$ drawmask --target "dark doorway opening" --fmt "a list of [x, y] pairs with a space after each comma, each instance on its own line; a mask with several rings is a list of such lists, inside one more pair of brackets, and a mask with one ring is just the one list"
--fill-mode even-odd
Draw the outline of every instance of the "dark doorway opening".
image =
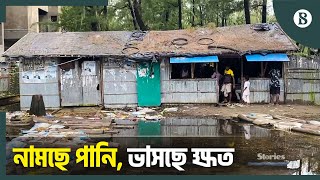
[[280, 72], [282, 77], [283, 66], [283, 62], [248, 62], [245, 60], [244, 59], [243, 66], [243, 75], [246, 76], [246, 75], [250, 77], [251, 78], [269, 78], [269, 72], [273, 69], [278, 69]]
[[[236, 91], [241, 91], [242, 84], [241, 77], [241, 69], [242, 71], [241, 64], [241, 57], [239, 56], [233, 56], [229, 57], [219, 57], [219, 61], [218, 70], [220, 74], [224, 75], [224, 70], [225, 72], [226, 67], [228, 67], [233, 71], [234, 75], [235, 84], [235, 88], [232, 88], [232, 102], [239, 102], [239, 99], [237, 98]], [[219, 91], [220, 89], [219, 102], [219, 103], [223, 102], [225, 98], [224, 97], [223, 93], [221, 93], [221, 88], [222, 84], [220, 84]], [[223, 83], [223, 78], [222, 81]]]

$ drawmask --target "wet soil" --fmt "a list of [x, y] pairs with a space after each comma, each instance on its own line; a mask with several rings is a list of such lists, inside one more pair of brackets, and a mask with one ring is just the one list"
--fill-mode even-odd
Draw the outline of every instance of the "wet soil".
[[54, 111], [50, 112], [53, 113], [54, 116], [59, 117], [67, 116], [78, 117], [84, 117], [84, 118], [88, 117], [92, 117], [98, 115], [101, 108], [97, 107], [70, 107], [68, 108], [64, 108], [55, 112]]
[[320, 106], [316, 106], [294, 105], [280, 105], [276, 106], [272, 105], [252, 105], [243, 107], [233, 106], [233, 108], [228, 107], [224, 106], [204, 105], [187, 105], [179, 107], [179, 112], [171, 113], [167, 114], [167, 116], [174, 117], [184, 116], [201, 117], [217, 117], [230, 119], [231, 118], [236, 117], [240, 114], [258, 113], [265, 114], [284, 116], [300, 119], [307, 120], [320, 120]]

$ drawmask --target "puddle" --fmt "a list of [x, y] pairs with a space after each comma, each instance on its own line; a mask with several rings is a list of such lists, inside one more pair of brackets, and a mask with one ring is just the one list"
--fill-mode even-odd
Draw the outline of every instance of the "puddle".
[[215, 148], [234, 147], [236, 151], [234, 158], [234, 163], [231, 168], [213, 169], [200, 168], [195, 171], [201, 174], [226, 174], [275, 175], [320, 175], [320, 137], [288, 132], [272, 130], [255, 126], [250, 124], [246, 124], [230, 121], [211, 119], [205, 119], [172, 118], [148, 124], [129, 124], [135, 128], [131, 129], [119, 129], [120, 133], [113, 136], [113, 141], [121, 144], [125, 144], [132, 147], [137, 146], [132, 138], [121, 138], [125, 137], [154, 136], [162, 139], [154, 144], [161, 143], [163, 147], [198, 147]]
[[[28, 130], [34, 125], [29, 125], [31, 126], [15, 127], [6, 127], [6, 134], [7, 140], [10, 140], [15, 137], [19, 136], [22, 130]], [[11, 112], [20, 111], [20, 103], [16, 103], [7, 105], [3, 106], [0, 106], [0, 112]]]
[[3, 106], [0, 106], [0, 112], [7, 112], [20, 111], [20, 103], [16, 103], [12, 104]]

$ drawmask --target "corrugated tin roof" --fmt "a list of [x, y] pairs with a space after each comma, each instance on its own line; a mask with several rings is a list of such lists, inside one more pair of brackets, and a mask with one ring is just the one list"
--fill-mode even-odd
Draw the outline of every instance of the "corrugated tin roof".
[[[270, 30], [268, 31], [256, 31], [254, 25], [247, 25], [223, 27], [219, 28], [186, 30], [162, 31], [151, 31], [144, 37], [144, 41], [137, 46], [141, 54], [148, 53], [154, 53], [162, 55], [167, 55], [169, 54], [177, 56], [194, 55], [217, 55], [225, 53], [234, 53], [241, 54], [261, 52], [285, 52], [298, 50], [297, 46], [288, 37], [282, 30], [278, 24], [269, 24]], [[173, 45], [171, 41], [177, 38], [187, 39], [188, 44], [181, 46]]]
[[117, 55], [121, 55], [122, 50], [131, 35], [131, 32], [119, 31], [110, 31], [106, 32], [67, 32], [63, 33], [59, 32], [35, 33], [30, 33], [25, 36], [21, 39], [2, 55], [12, 57], [25, 56], [29, 57], [34, 56], [59, 56], [63, 55], [72, 56], [98, 56]]
[[[285, 52], [298, 50], [297, 46], [292, 42], [282, 30], [278, 24], [269, 25], [270, 31], [258, 31], [254, 29], [255, 25], [249, 25], [233, 26], [217, 28], [207, 28], [164, 31], [152, 31], [148, 32], [142, 37], [136, 37], [137, 34], [132, 34], [132, 32], [119, 31], [97, 32], [77, 32], [55, 33], [29, 33], [4, 53], [4, 56], [10, 57], [27, 56], [25, 57], [40, 56], [122, 56], [141, 57], [153, 55], [162, 56], [185, 56], [208, 55], [217, 55], [226, 53], [245, 54], [267, 52]], [[173, 41], [178, 38], [179, 43], [184, 45], [176, 45]], [[123, 49], [129, 46], [134, 48]]]

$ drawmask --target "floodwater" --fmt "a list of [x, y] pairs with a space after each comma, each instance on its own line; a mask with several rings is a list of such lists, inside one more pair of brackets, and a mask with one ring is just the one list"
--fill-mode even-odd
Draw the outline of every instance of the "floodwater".
[[[6, 133], [7, 139], [11, 139], [11, 137], [15, 137], [19, 135], [22, 129], [23, 130], [28, 130], [33, 127], [30, 125], [31, 126], [19, 127], [6, 127]], [[5, 106], [0, 106], [0, 112], [9, 112], [20, 111], [20, 103], [11, 103], [13, 104], [3, 105]]]
[[[187, 174], [196, 174], [247, 175], [320, 175], [320, 137], [268, 129], [248, 124], [237, 122], [230, 120], [202, 119], [178, 118], [173, 118], [162, 120], [161, 123], [154, 122], [153, 128], [152, 123], [144, 124], [135, 124], [133, 129], [120, 129], [120, 133], [113, 138], [113, 141], [130, 146], [134, 147], [138, 146], [138, 142], [135, 142], [132, 137], [141, 136], [146, 137], [149, 135], [155, 137], [162, 137], [159, 141], [149, 141], [145, 144], [151, 143], [153, 146], [164, 147], [186, 147], [190, 148], [194, 147], [211, 148], [224, 148], [231, 147], [235, 148], [234, 161], [232, 167], [222, 168], [191, 168]], [[123, 137], [130, 137], [132, 138], [121, 138]]]
[[4, 106], [0, 106], [0, 112], [9, 112], [16, 111], [20, 111], [20, 103], [15, 103], [13, 104], [6, 105]]
[[[129, 169], [125, 174], [183, 174], [206, 175], [320, 175], [320, 137], [296, 133], [268, 129], [248, 124], [237, 122], [233, 120], [221, 120], [204, 118], [200, 119], [188, 118], [169, 118], [159, 121], [146, 122], [144, 121], [135, 122], [127, 120], [119, 120], [115, 122], [119, 125], [125, 125], [132, 128], [124, 128], [118, 129], [119, 133], [112, 136], [110, 141], [120, 144], [120, 149], [130, 147], [135, 148], [150, 145], [153, 147], [164, 147], [169, 148], [173, 147], [180, 148], [235, 148], [234, 159], [233, 164], [229, 167], [216, 167], [210, 168], [196, 167], [192, 165], [184, 167], [186, 171], [182, 173], [174, 169], [158, 169], [154, 170], [150, 169]], [[101, 139], [95, 139], [97, 143]]]

